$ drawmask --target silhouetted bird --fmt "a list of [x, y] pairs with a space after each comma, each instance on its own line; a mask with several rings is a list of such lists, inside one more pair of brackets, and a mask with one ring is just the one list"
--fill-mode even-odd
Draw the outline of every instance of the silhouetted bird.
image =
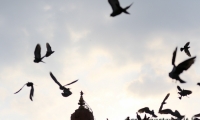
[[34, 62], [36, 63], [43, 62], [42, 59], [46, 56], [41, 57], [41, 48], [40, 44], [37, 44], [34, 52], [35, 57]]
[[14, 93], [15, 94], [16, 94], [21, 91], [24, 86], [27, 85], [27, 87], [31, 87], [30, 94], [30, 96], [29, 96], [31, 100], [32, 101], [33, 101], [32, 98], [34, 94], [34, 90], [33, 83], [31, 82], [29, 82], [25, 84], [21, 89]]
[[180, 114], [176, 109], [174, 113], [171, 109], [164, 109], [162, 110], [164, 104], [166, 104], [166, 102], [165, 102], [168, 98], [170, 94], [168, 93], [161, 104], [160, 108], [159, 109], [159, 113], [162, 114], [171, 114], [171, 115], [176, 117], [181, 120], [182, 119], [186, 116]]
[[200, 83], [198, 83], [196, 84], [200, 86]]
[[185, 89], [182, 90], [178, 85], [177, 88], [180, 92], [178, 92], [181, 96], [179, 98], [180, 100], [182, 97], [182, 96], [186, 96], [191, 94], [193, 92], [189, 90], [183, 90]]
[[56, 51], [52, 51], [51, 49], [51, 45], [50, 47], [49, 43], [46, 43], [47, 52], [46, 53], [45, 57], [47, 57], [54, 53]]
[[169, 74], [169, 77], [173, 78], [171, 79], [176, 79], [177, 80], [181, 83], [186, 83], [186, 82], [182, 80], [179, 76], [184, 70], [186, 70], [194, 63], [196, 56], [186, 60], [181, 63], [177, 66], [175, 64], [175, 60], [176, 58], [177, 46], [175, 50], [173, 53], [172, 61], [172, 65], [174, 66], [172, 70]]
[[190, 42], [187, 42], [183, 48], [180, 48], [181, 52], [182, 51], [184, 50], [186, 54], [190, 57], [191, 57], [191, 55], [188, 49], [191, 48], [189, 46]]
[[113, 11], [110, 15], [110, 16], [114, 17], [122, 13], [123, 12], [127, 14], [129, 14], [129, 12], [125, 11], [133, 4], [131, 4], [128, 6], [124, 8], [121, 7], [119, 1], [117, 0], [108, 0], [108, 1], [111, 6]]
[[143, 107], [145, 108], [140, 108], [142, 109], [138, 110], [139, 113], [143, 113], [144, 112], [149, 114], [153, 116], [154, 117], [158, 117], [154, 114], [154, 110], [150, 111], [148, 107]]
[[52, 73], [50, 71], [50, 75], [53, 80], [58, 84], [61, 90], [63, 90], [63, 93], [61, 93], [63, 97], [67, 97], [71, 95], [72, 93], [69, 88], [65, 88], [65, 86], [70, 85], [78, 81], [79, 80], [76, 80], [70, 83], [63, 86], [59, 83]]

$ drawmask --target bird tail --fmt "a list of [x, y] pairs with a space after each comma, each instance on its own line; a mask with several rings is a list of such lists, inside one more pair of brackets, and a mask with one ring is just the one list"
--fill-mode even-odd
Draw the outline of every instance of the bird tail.
[[183, 49], [185, 48], [180, 48], [181, 51], [185, 50]]
[[131, 14], [128, 12], [127, 13], [127, 9], [129, 9], [133, 3], [123, 9], [123, 12], [127, 14]]

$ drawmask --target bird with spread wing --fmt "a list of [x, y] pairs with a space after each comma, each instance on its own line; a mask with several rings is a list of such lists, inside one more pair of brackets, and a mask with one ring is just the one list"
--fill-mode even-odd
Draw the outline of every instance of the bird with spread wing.
[[26, 85], [27, 87], [31, 87], [30, 94], [30, 96], [29, 96], [31, 100], [32, 101], [33, 101], [32, 98], [34, 94], [34, 90], [33, 83], [31, 82], [29, 82], [25, 84], [24, 85], [21, 89], [14, 93], [15, 94], [16, 94], [21, 91], [24, 86]]
[[178, 76], [181, 74], [185, 69], [185, 71], [190, 68], [190, 67], [195, 61], [196, 56], [188, 59], [182, 62], [177, 66], [175, 64], [175, 60], [176, 58], [177, 46], [175, 50], [173, 53], [172, 62], [173, 68], [171, 72], [170, 71], [169, 76], [170, 78], [178, 80], [180, 83], [187, 83]]
[[108, 1], [111, 6], [113, 11], [110, 15], [110, 16], [114, 17], [122, 13], [123, 12], [127, 14], [131, 14], [128, 12], [127, 13], [127, 9], [130, 8], [132, 4], [131, 4], [128, 6], [124, 8], [121, 7], [119, 1], [117, 0], [108, 0]]
[[180, 95], [179, 99], [183, 98], [182, 97], [182, 96], [186, 96], [191, 94], [192, 92], [193, 91], [181, 89], [178, 85], [177, 88], [180, 92], [177, 93]]
[[158, 116], [154, 114], [154, 110], [150, 111], [151, 110], [147, 107], [145, 107], [138, 110], [139, 113], [143, 113], [144, 112], [149, 114], [153, 116], [153, 117], [157, 117]]
[[168, 93], [161, 104], [160, 108], [159, 109], [159, 113], [162, 114], [171, 114], [171, 115], [176, 117], [176, 118], [180, 119], [180, 120], [184, 118], [185, 116], [180, 114], [179, 111], [175, 110], [175, 112], [174, 112], [170, 109], [162, 109], [164, 104], [166, 104], [166, 100], [167, 100], [170, 94], [171, 93]]
[[78, 81], [79, 80], [76, 80], [63, 86], [59, 83], [52, 73], [50, 71], [50, 75], [51, 77], [54, 81], [54, 82], [58, 84], [61, 90], [63, 90], [63, 93], [61, 93], [63, 97], [67, 97], [71, 95], [72, 93], [69, 88], [66, 88], [64, 87], [72, 84]]
[[190, 57], [191, 57], [191, 55], [188, 49], [191, 48], [189, 46], [190, 42], [187, 42], [183, 48], [180, 48], [181, 52], [184, 50], [185, 53]]

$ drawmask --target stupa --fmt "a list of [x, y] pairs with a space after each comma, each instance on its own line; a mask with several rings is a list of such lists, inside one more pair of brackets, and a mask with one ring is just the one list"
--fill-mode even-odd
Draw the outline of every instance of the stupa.
[[76, 110], [75, 111], [72, 115], [71, 113], [71, 120], [94, 120], [93, 112], [89, 106], [85, 104], [85, 102], [83, 98], [83, 93], [81, 90], [81, 94], [80, 99], [78, 105], [80, 105], [78, 109]]

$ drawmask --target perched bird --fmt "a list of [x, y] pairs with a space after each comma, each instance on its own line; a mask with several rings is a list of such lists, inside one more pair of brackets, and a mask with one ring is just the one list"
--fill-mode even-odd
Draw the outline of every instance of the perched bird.
[[181, 96], [186, 96], [191, 94], [193, 92], [189, 90], [183, 90], [185, 89], [182, 90], [178, 85], [177, 88], [180, 92], [177, 93], [181, 95], [179, 98], [180, 99], [183, 97]]
[[31, 82], [29, 82], [25, 84], [21, 89], [14, 93], [15, 94], [16, 94], [21, 91], [24, 86], [27, 85], [27, 87], [31, 87], [30, 96], [29, 96], [31, 100], [32, 101], [33, 101], [32, 98], [34, 94], [34, 90], [33, 83]]
[[65, 86], [70, 85], [78, 81], [79, 80], [76, 80], [63, 86], [59, 83], [52, 73], [50, 71], [50, 75], [51, 77], [54, 81], [54, 82], [58, 84], [61, 90], [63, 90], [63, 93], [61, 93], [63, 97], [67, 97], [71, 95], [72, 93], [69, 88], [65, 88]]
[[143, 107], [145, 108], [140, 108], [142, 109], [138, 110], [139, 113], [143, 113], [144, 112], [149, 114], [153, 116], [154, 117], [158, 117], [154, 114], [154, 110], [150, 111], [151, 110], [147, 107]]
[[46, 43], [47, 52], [46, 53], [45, 57], [47, 57], [54, 53], [56, 51], [52, 51], [51, 49], [51, 45], [50, 47], [49, 43]]
[[166, 104], [166, 102], [165, 102], [168, 98], [170, 94], [168, 93], [161, 104], [160, 108], [159, 109], [159, 113], [162, 114], [171, 114], [171, 115], [176, 117], [181, 120], [182, 119], [186, 116], [180, 114], [176, 109], [174, 113], [171, 109], [162, 109], [164, 104]]
[[110, 16], [114, 17], [122, 13], [123, 12], [127, 14], [131, 14], [130, 13], [126, 11], [132, 4], [131, 4], [128, 6], [124, 8], [121, 7], [119, 1], [117, 0], [108, 0], [108, 1], [111, 6], [113, 11], [110, 15]]
[[37, 63], [42, 62], [45, 63], [41, 60], [46, 56], [41, 57], [41, 48], [40, 44], [37, 44], [34, 52], [35, 57], [34, 62]]
[[186, 54], [190, 57], [191, 57], [191, 55], [188, 49], [191, 48], [189, 46], [190, 42], [187, 42], [183, 48], [180, 48], [181, 52], [182, 51], [184, 50]]
[[169, 74], [169, 77], [173, 78], [171, 79], [176, 79], [177, 80], [181, 83], [186, 83], [186, 82], [182, 80], [179, 76], [183, 71], [189, 69], [187, 68], [191, 68], [189, 67], [194, 63], [196, 56], [188, 59], [184, 61], [177, 66], [175, 64], [175, 60], [176, 58], [177, 46], [175, 50], [173, 53], [172, 61], [172, 65], [174, 66], [172, 70]]

